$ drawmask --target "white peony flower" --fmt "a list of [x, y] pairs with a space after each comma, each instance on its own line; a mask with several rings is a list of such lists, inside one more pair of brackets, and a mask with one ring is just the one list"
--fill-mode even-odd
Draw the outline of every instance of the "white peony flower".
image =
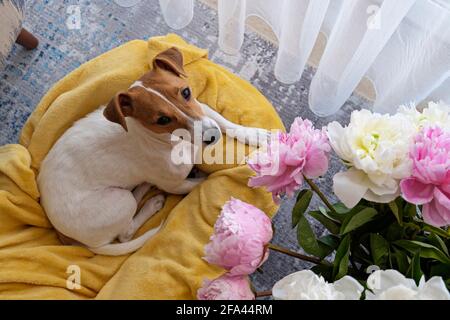
[[414, 105], [408, 106], [401, 106], [399, 109], [399, 113], [403, 114], [409, 118], [415, 125], [417, 130], [419, 130], [427, 126], [438, 126], [444, 129], [450, 129], [450, 106], [442, 101], [437, 103], [433, 102], [429, 102], [428, 107], [424, 108], [422, 112], [419, 112]]
[[338, 198], [349, 208], [354, 207], [362, 198], [379, 203], [387, 203], [395, 199], [400, 193], [399, 183], [401, 179], [410, 176], [412, 164], [409, 155], [410, 144], [416, 131], [409, 118], [403, 114], [389, 115], [383, 115], [364, 110], [352, 111], [350, 123], [347, 127], [343, 127], [337, 122], [333, 122], [328, 125], [328, 134], [331, 146], [337, 154], [349, 167], [348, 171], [337, 173], [334, 177], [334, 191]]
[[450, 300], [450, 294], [444, 282], [441, 277], [433, 277], [426, 282], [423, 276], [418, 287], [413, 279], [409, 279], [396, 270], [378, 270], [370, 275], [367, 281], [367, 286], [372, 292], [366, 289], [366, 300]]
[[334, 284], [328, 283], [321, 277], [317, 276], [312, 270], [304, 270], [288, 275], [276, 283], [271, 291], [275, 300], [359, 300], [364, 288], [353, 278], [349, 276], [346, 276], [335, 282]]

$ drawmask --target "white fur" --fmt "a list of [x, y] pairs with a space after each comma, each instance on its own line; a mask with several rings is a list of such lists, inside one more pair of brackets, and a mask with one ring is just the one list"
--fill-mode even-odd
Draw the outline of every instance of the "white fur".
[[[130, 117], [126, 118], [128, 133], [120, 125], [107, 121], [103, 115], [103, 106], [76, 123], [64, 133], [52, 148], [41, 165], [38, 181], [41, 194], [41, 203], [54, 227], [61, 233], [86, 245], [95, 253], [110, 255], [121, 255], [137, 250], [158, 231], [159, 227], [151, 230], [136, 239], [129, 241], [140, 226], [163, 206], [164, 198], [160, 196], [150, 199], [135, 216], [137, 205], [150, 184], [166, 192], [176, 194], [187, 194], [205, 178], [189, 179], [187, 177], [193, 166], [186, 164], [175, 165], [170, 158], [172, 147], [170, 134], [156, 134], [147, 129], [136, 120]], [[228, 121], [207, 106], [201, 104], [207, 115], [204, 120], [209, 126], [218, 123], [222, 130], [230, 128], [243, 128]], [[111, 244], [117, 238], [124, 243]], [[251, 134], [256, 134], [258, 129], [249, 129]], [[134, 188], [143, 183], [148, 183], [142, 185], [133, 192]]]

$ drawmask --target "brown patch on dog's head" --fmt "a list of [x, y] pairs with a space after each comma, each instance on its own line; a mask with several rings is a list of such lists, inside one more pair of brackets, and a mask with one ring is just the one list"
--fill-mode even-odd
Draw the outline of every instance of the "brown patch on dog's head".
[[[186, 78], [186, 74], [183, 67], [183, 61], [182, 54], [175, 48], [171, 48], [155, 56], [153, 63], [153, 69], [140, 78], [139, 80], [145, 88], [138, 86], [132, 87], [125, 92], [118, 93], [107, 106], [104, 111], [104, 116], [109, 120], [119, 124], [127, 131], [127, 127], [125, 117], [129, 116], [134, 118], [147, 128], [156, 133], [172, 133], [174, 130], [182, 128], [188, 129], [189, 120], [199, 120], [204, 115], [201, 107], [194, 98]], [[152, 89], [158, 93], [150, 92], [144, 88]], [[159, 96], [157, 93], [161, 94], [163, 97]]]
[[162, 52], [155, 57], [153, 61], [153, 70], [166, 70], [173, 73], [178, 76], [183, 75], [181, 76], [187, 77], [183, 67], [183, 59], [182, 55], [179, 50], [173, 47]]
[[133, 110], [131, 98], [128, 93], [124, 92], [120, 92], [109, 102], [105, 109], [103, 113], [106, 119], [113, 122], [120, 124], [127, 132], [128, 130], [127, 125], [125, 119], [126, 116], [130, 116], [133, 112]]

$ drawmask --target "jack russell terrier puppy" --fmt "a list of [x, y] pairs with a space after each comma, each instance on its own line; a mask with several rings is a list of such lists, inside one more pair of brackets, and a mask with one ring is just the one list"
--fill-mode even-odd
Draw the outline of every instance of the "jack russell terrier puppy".
[[[269, 136], [269, 132], [263, 129], [243, 127], [230, 122], [206, 105], [198, 102], [192, 95], [186, 77], [181, 53], [175, 48], [170, 48], [155, 57], [152, 70], [144, 75], [125, 92], [117, 93], [107, 106], [103, 106], [77, 122], [62, 135], [52, 148], [42, 163], [38, 177], [38, 183], [41, 195], [41, 203], [54, 227], [63, 238], [85, 246], [95, 253], [107, 255], [123, 255], [137, 250], [161, 228], [152, 229], [135, 239], [131, 240], [136, 231], [164, 205], [165, 197], [161, 194], [149, 199], [136, 214], [137, 206], [152, 185], [171, 194], [186, 194], [203, 181], [204, 177], [190, 178], [190, 173], [194, 164], [175, 164], [171, 159], [171, 151], [173, 147], [172, 134], [176, 129], [185, 129], [193, 133], [195, 121], [199, 121], [203, 132], [209, 131], [208, 138], [203, 140], [203, 144], [211, 144], [218, 141], [224, 129], [240, 142], [255, 144], [255, 137]], [[116, 238], [121, 243], [112, 243]]]

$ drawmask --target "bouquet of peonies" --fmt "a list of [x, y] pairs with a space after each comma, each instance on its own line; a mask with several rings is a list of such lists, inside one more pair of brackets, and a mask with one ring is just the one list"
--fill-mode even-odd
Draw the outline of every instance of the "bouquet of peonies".
[[[257, 174], [249, 180], [249, 186], [267, 188], [277, 203], [284, 196], [293, 197], [298, 191], [297, 200], [292, 212], [292, 225], [297, 231], [299, 245], [308, 255], [293, 252], [269, 243], [272, 237], [271, 222], [261, 210], [233, 198], [225, 205], [215, 227], [215, 232], [206, 248], [206, 260], [227, 270], [226, 274], [218, 279], [206, 282], [197, 294], [200, 299], [252, 299], [256, 296], [269, 294], [278, 299], [450, 299], [450, 232], [448, 228], [450, 224], [450, 106], [442, 103], [431, 103], [421, 113], [414, 107], [401, 107], [395, 115], [382, 115], [365, 110], [353, 111], [349, 125], [344, 127], [335, 121], [320, 130], [314, 128], [310, 121], [297, 118], [292, 125], [289, 133], [276, 133], [268, 145], [250, 158], [248, 165]], [[296, 272], [277, 282], [271, 291], [256, 294], [252, 291], [247, 277], [267, 260], [269, 249], [285, 253], [316, 264], [312, 269]], [[333, 149], [347, 169], [333, 176], [333, 191], [340, 202], [332, 204], [312, 180], [327, 173], [330, 153]], [[309, 224], [312, 217], [328, 230], [327, 236], [317, 237]], [[309, 208], [314, 193], [324, 202], [319, 208]], [[309, 188], [301, 189], [305, 181]]]

